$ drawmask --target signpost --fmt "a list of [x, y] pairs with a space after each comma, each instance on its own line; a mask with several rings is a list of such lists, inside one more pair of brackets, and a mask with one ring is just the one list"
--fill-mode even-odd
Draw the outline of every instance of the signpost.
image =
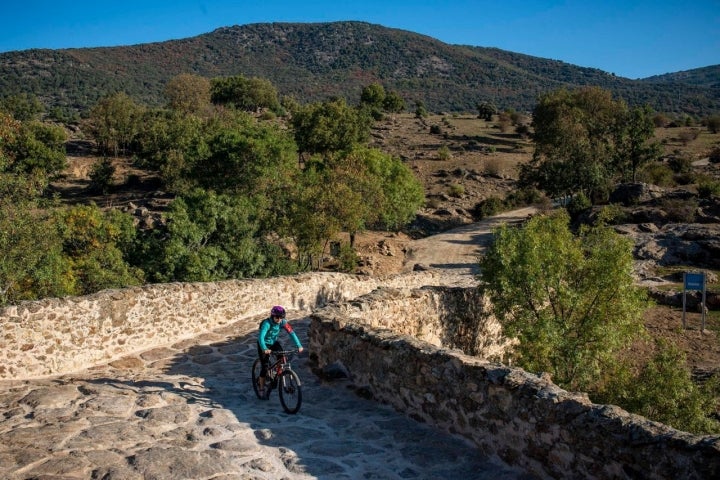
[[683, 328], [686, 328], [686, 291], [691, 290], [702, 291], [701, 310], [701, 317], [702, 325], [701, 332], [704, 332], [705, 328], [705, 321], [706, 317], [705, 312], [706, 292], [705, 281], [705, 276], [704, 272], [685, 272], [683, 275], [684, 284], [683, 297], [683, 315], [682, 319], [683, 323]]

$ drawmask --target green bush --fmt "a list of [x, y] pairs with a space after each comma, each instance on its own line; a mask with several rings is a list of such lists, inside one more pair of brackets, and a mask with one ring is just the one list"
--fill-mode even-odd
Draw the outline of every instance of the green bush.
[[704, 178], [699, 181], [698, 186], [698, 193], [699, 197], [705, 199], [709, 198], [713, 196], [720, 196], [720, 181], [709, 178]]
[[575, 216], [581, 213], [590, 208], [592, 204], [590, 200], [583, 192], [578, 192], [571, 200], [567, 206], [567, 209], [571, 216]]
[[703, 385], [694, 383], [686, 366], [685, 355], [677, 348], [664, 341], [657, 341], [656, 352], [647, 364], [640, 366], [638, 374], [632, 374], [629, 366], [620, 364], [617, 368], [609, 367], [614, 370], [603, 390], [591, 395], [594, 401], [616, 404], [629, 411], [666, 424], [675, 428], [697, 434], [720, 434], [720, 422], [710, 417], [711, 413], [715, 411], [717, 397], [720, 393], [720, 381], [716, 375]]
[[645, 165], [638, 173], [638, 181], [664, 187], [674, 186], [673, 171], [667, 165], [657, 162], [653, 162]]
[[452, 155], [449, 148], [445, 145], [444, 145], [439, 148], [437, 153], [438, 157], [438, 159], [443, 160], [448, 160], [452, 158]]
[[339, 266], [339, 270], [345, 272], [352, 272], [358, 267], [359, 263], [359, 258], [357, 254], [353, 248], [349, 243], [342, 243], [340, 247], [338, 258]]
[[676, 173], [686, 173], [692, 171], [692, 161], [689, 157], [683, 156], [673, 156], [668, 159], [668, 166]]
[[627, 214], [624, 209], [620, 205], [616, 204], [609, 204], [604, 206], [600, 212], [597, 219], [597, 224], [602, 223], [608, 225], [621, 224], [626, 222], [627, 218]]
[[528, 187], [512, 191], [505, 199], [505, 203], [510, 207], [518, 207], [543, 203], [547, 198], [541, 191], [533, 187]]
[[96, 162], [93, 166], [89, 174], [90, 182], [88, 189], [92, 191], [107, 194], [110, 190], [113, 184], [112, 179], [115, 172], [115, 168], [110, 159], [106, 157]]
[[453, 197], [458, 198], [462, 196], [465, 192], [464, 186], [459, 184], [453, 184], [449, 186], [449, 195]]
[[503, 200], [497, 197], [490, 197], [476, 204], [473, 213], [476, 218], [481, 219], [495, 215], [507, 209]]

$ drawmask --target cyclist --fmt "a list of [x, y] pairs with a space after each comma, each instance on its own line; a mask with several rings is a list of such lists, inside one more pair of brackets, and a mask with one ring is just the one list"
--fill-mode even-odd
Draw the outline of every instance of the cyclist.
[[278, 338], [281, 328], [285, 330], [298, 348], [298, 352], [302, 352], [303, 348], [299, 339], [289, 323], [286, 319], [286, 310], [280, 305], [271, 307], [270, 317], [263, 320], [260, 324], [257, 343], [258, 355], [261, 361], [262, 366], [258, 382], [260, 392], [263, 392], [263, 399], [267, 399], [269, 392], [264, 392], [266, 377], [272, 351], [282, 351], [283, 348], [279, 342]]

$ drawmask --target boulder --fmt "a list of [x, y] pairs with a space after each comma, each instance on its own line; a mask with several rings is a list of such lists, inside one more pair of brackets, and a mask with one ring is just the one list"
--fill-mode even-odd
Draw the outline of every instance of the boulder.
[[662, 197], [665, 193], [665, 189], [654, 185], [643, 183], [628, 183], [618, 185], [616, 189], [610, 195], [609, 201], [612, 203], [621, 204], [627, 206], [634, 205]]

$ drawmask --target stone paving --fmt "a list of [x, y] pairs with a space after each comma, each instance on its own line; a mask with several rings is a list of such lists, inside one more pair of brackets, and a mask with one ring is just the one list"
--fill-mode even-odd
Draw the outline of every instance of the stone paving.
[[[250, 383], [250, 367], [256, 355], [254, 332], [236, 332], [230, 327], [170, 346], [147, 351], [72, 375], [45, 379], [0, 382], [0, 480], [36, 479], [41, 480], [87, 479], [121, 480], [148, 479], [489, 479], [531, 479], [530, 475], [504, 465], [495, 459], [485, 458], [468, 442], [411, 420], [386, 406], [357, 396], [345, 381], [325, 382], [312, 373], [302, 355], [292, 363], [303, 382], [303, 403], [298, 415], [284, 414], [275, 390], [269, 402], [257, 399]], [[308, 318], [297, 318], [291, 321], [306, 345]]]

